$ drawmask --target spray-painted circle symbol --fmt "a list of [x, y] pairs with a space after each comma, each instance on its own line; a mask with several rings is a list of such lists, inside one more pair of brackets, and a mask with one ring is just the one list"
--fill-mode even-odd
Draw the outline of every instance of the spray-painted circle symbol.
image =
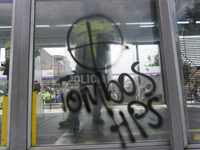
[[[93, 49], [94, 46], [96, 45], [105, 44], [109, 45], [110, 44], [120, 45], [123, 47], [125, 47], [124, 49], [128, 49], [128, 48], [123, 45], [124, 40], [121, 32], [118, 26], [108, 17], [104, 15], [100, 14], [95, 14], [87, 16], [86, 16], [75, 21], [71, 26], [68, 31], [66, 39], [68, 48], [69, 51], [71, 56], [76, 63], [83, 68], [89, 70], [95, 70], [93, 69], [101, 70], [108, 69], [112, 67], [115, 63], [111, 64], [109, 64], [106, 66], [96, 66], [95, 63], [96, 63], [94, 59], [95, 59], [95, 52], [93, 53], [94, 49], [93, 51], [91, 49], [90, 53], [92, 60], [88, 60], [92, 62], [86, 63], [84, 63], [77, 58], [72, 52], [74, 50], [85, 48]], [[93, 41], [93, 39], [91, 37], [92, 36], [96, 38], [99, 35], [100, 31], [98, 31], [98, 27], [97, 27], [90, 25], [91, 20], [98, 20], [96, 19], [105, 20], [111, 25], [114, 27], [116, 34], [119, 40], [119, 41], [114, 40], [100, 41]], [[78, 35], [81, 37], [79, 41], [83, 41], [81, 42], [85, 44], [78, 44], [73, 48], [70, 46], [72, 45], [70, 40], [72, 35], [73, 35], [73, 32], [78, 24], [79, 24], [80, 28], [85, 29], [82, 33]], [[94, 63], [94, 65], [89, 65], [93, 63]], [[84, 36], [82, 36], [84, 33], [85, 37]], [[120, 53], [119, 58], [121, 55]], [[92, 33], [89, 32], [93, 31], [92, 32]], [[89, 37], [88, 39], [86, 37]], [[101, 25], [101, 20], [100, 23]], [[87, 39], [87, 42], [84, 41], [86, 41]], [[87, 27], [87, 31], [86, 29]]]

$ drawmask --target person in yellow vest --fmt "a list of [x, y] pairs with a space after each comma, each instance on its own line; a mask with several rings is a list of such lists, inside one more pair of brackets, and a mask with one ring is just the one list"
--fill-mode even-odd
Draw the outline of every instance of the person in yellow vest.
[[[93, 50], [97, 69], [104, 68], [106, 67], [104, 66], [110, 64], [110, 49], [109, 44], [105, 43], [109, 41], [113, 41], [117, 40], [117, 37], [114, 29], [112, 25], [111, 26], [111, 22], [104, 18], [96, 17], [95, 17], [89, 20], [83, 20], [80, 22], [74, 27], [70, 36], [73, 43], [76, 44], [75, 56], [76, 60], [85, 66], [89, 68], [94, 68], [94, 65], [92, 61], [92, 56], [90, 48], [90, 47], [91, 46], [86, 44], [90, 44], [89, 36], [88, 34], [86, 22], [89, 22], [92, 34], [92, 39], [93, 43], [103, 42], [100, 44], [93, 44]], [[76, 65], [76, 73], [95, 73], [91, 70], [87, 70], [79, 65]], [[101, 69], [101, 72], [105, 73], [105, 69]]]
[[54, 97], [51, 92], [51, 88], [49, 87], [48, 86], [44, 95], [43, 94], [43, 99], [45, 103], [50, 103], [51, 101]]
[[[94, 68], [94, 66], [98, 69], [101, 73], [106, 73], [106, 71], [105, 66], [110, 64], [110, 47], [108, 43], [108, 41], [113, 41], [113, 42], [117, 40], [117, 36], [113, 27], [110, 21], [107, 19], [103, 17], [99, 16], [95, 17], [94, 15], [94, 17], [90, 17], [86, 19], [82, 19], [81, 21], [77, 22], [75, 26], [74, 26], [70, 35], [70, 40], [69, 40], [72, 44], [76, 46], [75, 49], [75, 57], [74, 57], [77, 61], [76, 69], [76, 73], [80, 74], [89, 73], [94, 73], [94, 70], [88, 69], [86, 68]], [[101, 114], [102, 102], [99, 94], [98, 93], [97, 99], [98, 103], [97, 105], [93, 107], [93, 116], [92, 118], [93, 124], [102, 125], [104, 124], [104, 120], [101, 118]], [[79, 122], [79, 113], [81, 112], [73, 113], [69, 112], [69, 116], [66, 120], [59, 123], [60, 127], [65, 125], [70, 124], [75, 121], [77, 126]], [[92, 37], [93, 51], [94, 55], [91, 54], [91, 45], [88, 32], [87, 23], [89, 23], [91, 31]], [[84, 87], [86, 85], [80, 85], [80, 88]], [[93, 44], [94, 43], [101, 43], [99, 44]], [[95, 65], [94, 65], [94, 61], [95, 61]], [[79, 65], [82, 64], [83, 66]]]
[[3, 103], [3, 96], [0, 96], [0, 109], [2, 109]]
[[46, 91], [42, 91], [42, 92], [41, 96], [42, 94], [43, 103], [45, 103], [45, 97], [44, 96]]
[[0, 107], [2, 110], [3, 102], [4, 94], [3, 90], [0, 90]]
[[65, 94], [68, 94], [69, 92], [69, 88], [67, 87], [65, 91]]
[[[6, 63], [4, 64], [5, 68], [3, 75], [7, 75], [7, 81], [9, 78], [9, 67], [10, 53], [10, 49], [11, 37], [8, 37], [6, 41], [5, 48], [5, 55]], [[35, 57], [39, 56], [40, 54], [40, 50], [39, 52], [40, 49], [38, 44], [36, 40], [35, 43]]]

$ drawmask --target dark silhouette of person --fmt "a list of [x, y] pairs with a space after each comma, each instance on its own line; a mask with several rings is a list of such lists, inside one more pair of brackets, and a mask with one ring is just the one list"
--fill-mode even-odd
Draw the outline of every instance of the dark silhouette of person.
[[[79, 64], [76, 65], [76, 68], [75, 73], [80, 74], [92, 73], [94, 74], [95, 73], [95, 69], [99, 71], [103, 74], [107, 73], [106, 72], [106, 66], [110, 64], [110, 47], [108, 41], [113, 41], [117, 39], [117, 37], [114, 29], [110, 21], [105, 18], [101, 17], [97, 17], [94, 15], [95, 16], [88, 19], [84, 19], [76, 23], [75, 27], [73, 27], [70, 37], [71, 44], [75, 45], [74, 59], [75, 58]], [[101, 117], [101, 115], [102, 101], [99, 93], [97, 93], [97, 105], [93, 106], [92, 114], [93, 116], [92, 118], [93, 124], [102, 125], [104, 124], [104, 121]], [[79, 114], [80, 112], [75, 113], [69, 112], [68, 118], [66, 120], [59, 123], [60, 126], [70, 124], [75, 121], [77, 125], [79, 122]], [[91, 32], [93, 52], [91, 49], [91, 43], [88, 32], [88, 28], [87, 23], [89, 23]], [[85, 85], [80, 84], [80, 88], [84, 87]], [[99, 84], [100, 90], [101, 91], [103, 90]], [[86, 69], [88, 68], [94, 68], [92, 69]], [[108, 77], [106, 80], [109, 81]], [[87, 67], [82, 67], [85, 66]]]

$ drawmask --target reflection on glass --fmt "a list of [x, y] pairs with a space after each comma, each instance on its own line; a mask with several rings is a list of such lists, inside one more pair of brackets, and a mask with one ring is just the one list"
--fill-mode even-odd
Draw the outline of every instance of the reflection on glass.
[[11, 26], [12, 8], [12, 4], [10, 1], [4, 2], [6, 1], [1, 1], [3, 2], [0, 2], [0, 26], [0, 117], [1, 123], [0, 121], [1, 127], [1, 146], [5, 146], [6, 144], [6, 126], [7, 124], [6, 119], [7, 115], [5, 111], [7, 111], [7, 101], [6, 97], [8, 97], [8, 90], [9, 74], [9, 70], [10, 52], [10, 44]]
[[178, 38], [177, 47], [180, 52], [180, 56], [181, 60], [180, 64], [182, 65], [182, 75], [181, 73], [183, 87], [182, 92], [183, 90], [183, 95], [186, 108], [185, 112], [186, 120], [186, 124], [187, 130], [190, 132], [187, 132], [188, 136], [188, 142], [191, 143], [200, 143], [199, 124], [199, 117], [198, 119], [200, 107], [200, 100], [199, 96], [200, 90], [199, 91], [200, 85], [199, 67], [200, 65], [199, 56], [200, 38], [199, 33], [200, 35], [200, 17], [199, 19], [200, 14], [200, 10], [199, 5], [200, 7], [200, 2], [196, 0], [189, 1], [181, 0], [176, 8], [178, 13], [177, 14], [177, 21], [178, 31], [177, 33], [179, 34]]
[[[61, 1], [57, 2], [51, 1], [36, 1], [36, 13], [35, 40], [39, 47], [40, 54], [35, 59], [35, 63], [34, 88], [37, 92], [37, 124], [36, 145], [65, 145], [118, 143], [122, 143], [122, 146], [129, 142], [141, 142], [155, 140], [157, 141], [169, 139], [166, 104], [163, 93], [159, 40], [160, 42], [157, 26], [157, 15], [155, 2], [151, 1], [142, 2], [132, 1], [114, 1], [110, 2], [104, 1], [89, 1], [84, 1], [75, 2]], [[151, 107], [159, 113], [155, 114], [151, 111]], [[132, 114], [133, 107], [136, 115]], [[133, 62], [139, 62], [138, 66]], [[137, 71], [143, 73], [138, 75]]]

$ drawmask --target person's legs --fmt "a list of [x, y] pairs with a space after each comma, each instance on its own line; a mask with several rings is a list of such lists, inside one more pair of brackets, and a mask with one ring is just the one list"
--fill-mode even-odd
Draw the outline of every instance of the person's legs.
[[[81, 111], [80, 109], [78, 112], [72, 112], [68, 110], [69, 112], [68, 117], [64, 120], [66, 121], [62, 121], [58, 124], [61, 126], [70, 124], [74, 122], [75, 124], [79, 124], [79, 115]], [[76, 108], [78, 106], [78, 102], [76, 101], [74, 102], [70, 102], [70, 105], [72, 108]]]
[[194, 103], [197, 103], [198, 101], [196, 94], [194, 97], [195, 99]]
[[45, 100], [45, 103], [50, 103], [50, 100]]
[[[97, 127], [102, 126], [103, 126], [105, 122], [104, 121], [101, 116], [102, 102], [102, 101], [99, 91], [97, 91], [97, 104], [95, 105], [93, 105], [92, 116], [93, 127], [94, 126], [99, 126]], [[100, 87], [100, 92], [102, 90]]]
[[73, 123], [75, 120], [78, 124], [79, 120], [79, 116], [80, 112], [74, 113], [73, 113], [69, 111], [69, 112], [68, 116], [65, 121], [60, 122], [59, 125], [65, 124], [65, 125]]

